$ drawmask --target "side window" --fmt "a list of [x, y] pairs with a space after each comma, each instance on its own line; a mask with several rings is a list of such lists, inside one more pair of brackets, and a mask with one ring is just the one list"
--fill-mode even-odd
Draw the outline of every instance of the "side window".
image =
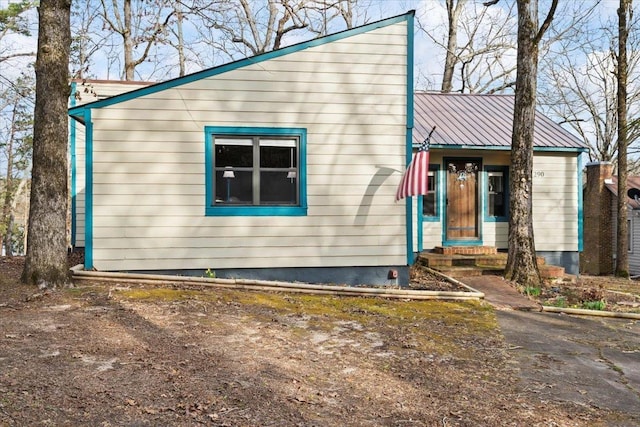
[[435, 219], [439, 218], [438, 193], [438, 165], [432, 164], [434, 165], [429, 165], [428, 178], [428, 191], [426, 195], [422, 196], [422, 212], [425, 219]]
[[214, 135], [215, 193], [215, 205], [248, 205], [252, 206], [267, 205], [298, 205], [298, 195], [298, 153], [299, 139], [287, 137], [283, 138], [265, 138], [258, 136], [232, 138]]
[[295, 128], [245, 128], [205, 127], [206, 163], [206, 201], [205, 214], [212, 216], [239, 215], [255, 216], [280, 215], [306, 215], [306, 130]]
[[508, 208], [509, 204], [508, 195], [508, 167], [496, 167], [488, 166], [486, 167], [485, 204], [485, 219], [489, 221], [508, 221]]

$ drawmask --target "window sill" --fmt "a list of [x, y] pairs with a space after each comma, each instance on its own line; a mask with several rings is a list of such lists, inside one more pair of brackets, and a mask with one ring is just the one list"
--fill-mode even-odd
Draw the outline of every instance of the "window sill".
[[490, 222], [505, 223], [509, 222], [509, 221], [508, 217], [485, 217], [484, 220], [486, 222]]
[[205, 208], [205, 216], [307, 216], [307, 207], [293, 206], [214, 206], [216, 207], [211, 206]]

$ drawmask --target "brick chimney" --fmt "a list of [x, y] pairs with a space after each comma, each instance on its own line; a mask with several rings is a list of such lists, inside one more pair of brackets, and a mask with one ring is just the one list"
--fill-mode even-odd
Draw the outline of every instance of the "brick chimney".
[[583, 230], [584, 248], [581, 259], [581, 269], [583, 273], [591, 275], [602, 275], [613, 274], [614, 270], [613, 245], [613, 221], [612, 212], [613, 194], [605, 187], [605, 180], [612, 179], [612, 162], [591, 162], [586, 165], [586, 186], [584, 196], [584, 206], [583, 210], [584, 216]]

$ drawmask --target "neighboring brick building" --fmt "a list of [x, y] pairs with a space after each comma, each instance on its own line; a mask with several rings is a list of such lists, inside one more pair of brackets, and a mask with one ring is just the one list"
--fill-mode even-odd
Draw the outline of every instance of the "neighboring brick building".
[[[584, 194], [584, 250], [581, 257], [581, 272], [592, 275], [606, 275], [614, 273], [615, 267], [617, 208], [617, 176], [612, 175], [613, 167], [610, 162], [591, 162], [586, 165], [586, 186]], [[640, 274], [640, 203], [626, 196], [627, 191], [623, 192], [627, 199], [628, 209], [628, 222], [629, 271], [632, 276]], [[640, 189], [640, 176], [629, 176], [627, 182], [627, 189], [634, 188]]]

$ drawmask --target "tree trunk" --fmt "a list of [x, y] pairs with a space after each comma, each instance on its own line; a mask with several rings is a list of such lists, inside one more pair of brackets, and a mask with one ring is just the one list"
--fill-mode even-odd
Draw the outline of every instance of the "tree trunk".
[[122, 34], [124, 45], [124, 58], [125, 80], [128, 81], [134, 81], [135, 64], [133, 57], [133, 43], [131, 35], [132, 33], [132, 23], [131, 0], [124, 0], [124, 25]]
[[27, 255], [22, 277], [24, 283], [48, 287], [65, 284], [68, 278], [66, 224], [68, 203], [67, 130], [68, 122], [67, 103], [70, 92], [68, 79], [69, 75], [69, 57], [71, 40], [70, 29], [70, 8], [71, 0], [41, 0], [38, 8], [39, 18], [38, 49], [35, 67], [36, 75], [36, 98], [34, 118], [33, 165], [27, 245]]
[[615, 275], [621, 277], [629, 277], [627, 233], [628, 229], [627, 194], [627, 174], [628, 170], [627, 157], [628, 136], [627, 131], [627, 83], [628, 75], [627, 41], [629, 32], [627, 19], [632, 7], [631, 0], [620, 0], [618, 11], [618, 25], [619, 39], [617, 65], [617, 86], [618, 146], [618, 186], [617, 209], [617, 227], [616, 266]]
[[442, 84], [441, 88], [441, 92], [448, 93], [452, 91], [452, 82], [456, 63], [458, 62], [457, 53], [457, 28], [459, 16], [466, 0], [447, 0], [446, 2], [448, 22], [448, 28], [447, 45]]
[[176, 29], [178, 41], [177, 42], [178, 57], [179, 63], [179, 76], [181, 77], [186, 74], [186, 59], [184, 51], [184, 45], [183, 22], [183, 15], [180, 3], [176, 3], [174, 6], [176, 13]]
[[538, 31], [537, 0], [518, 0], [518, 30], [517, 69], [510, 169], [510, 207], [508, 256], [505, 277], [523, 286], [536, 286], [540, 284], [541, 279], [536, 259], [532, 211], [532, 193], [533, 147], [537, 77], [538, 47], [536, 36]]
[[2, 212], [2, 228], [4, 231], [3, 235], [0, 235], [0, 253], [3, 244], [4, 244], [6, 256], [10, 257], [12, 256], [11, 245], [11, 207], [14, 189], [13, 178], [13, 166], [14, 150], [13, 145], [16, 133], [16, 105], [14, 105], [11, 122], [11, 127], [7, 145], [7, 168], [5, 178], [5, 194]]

